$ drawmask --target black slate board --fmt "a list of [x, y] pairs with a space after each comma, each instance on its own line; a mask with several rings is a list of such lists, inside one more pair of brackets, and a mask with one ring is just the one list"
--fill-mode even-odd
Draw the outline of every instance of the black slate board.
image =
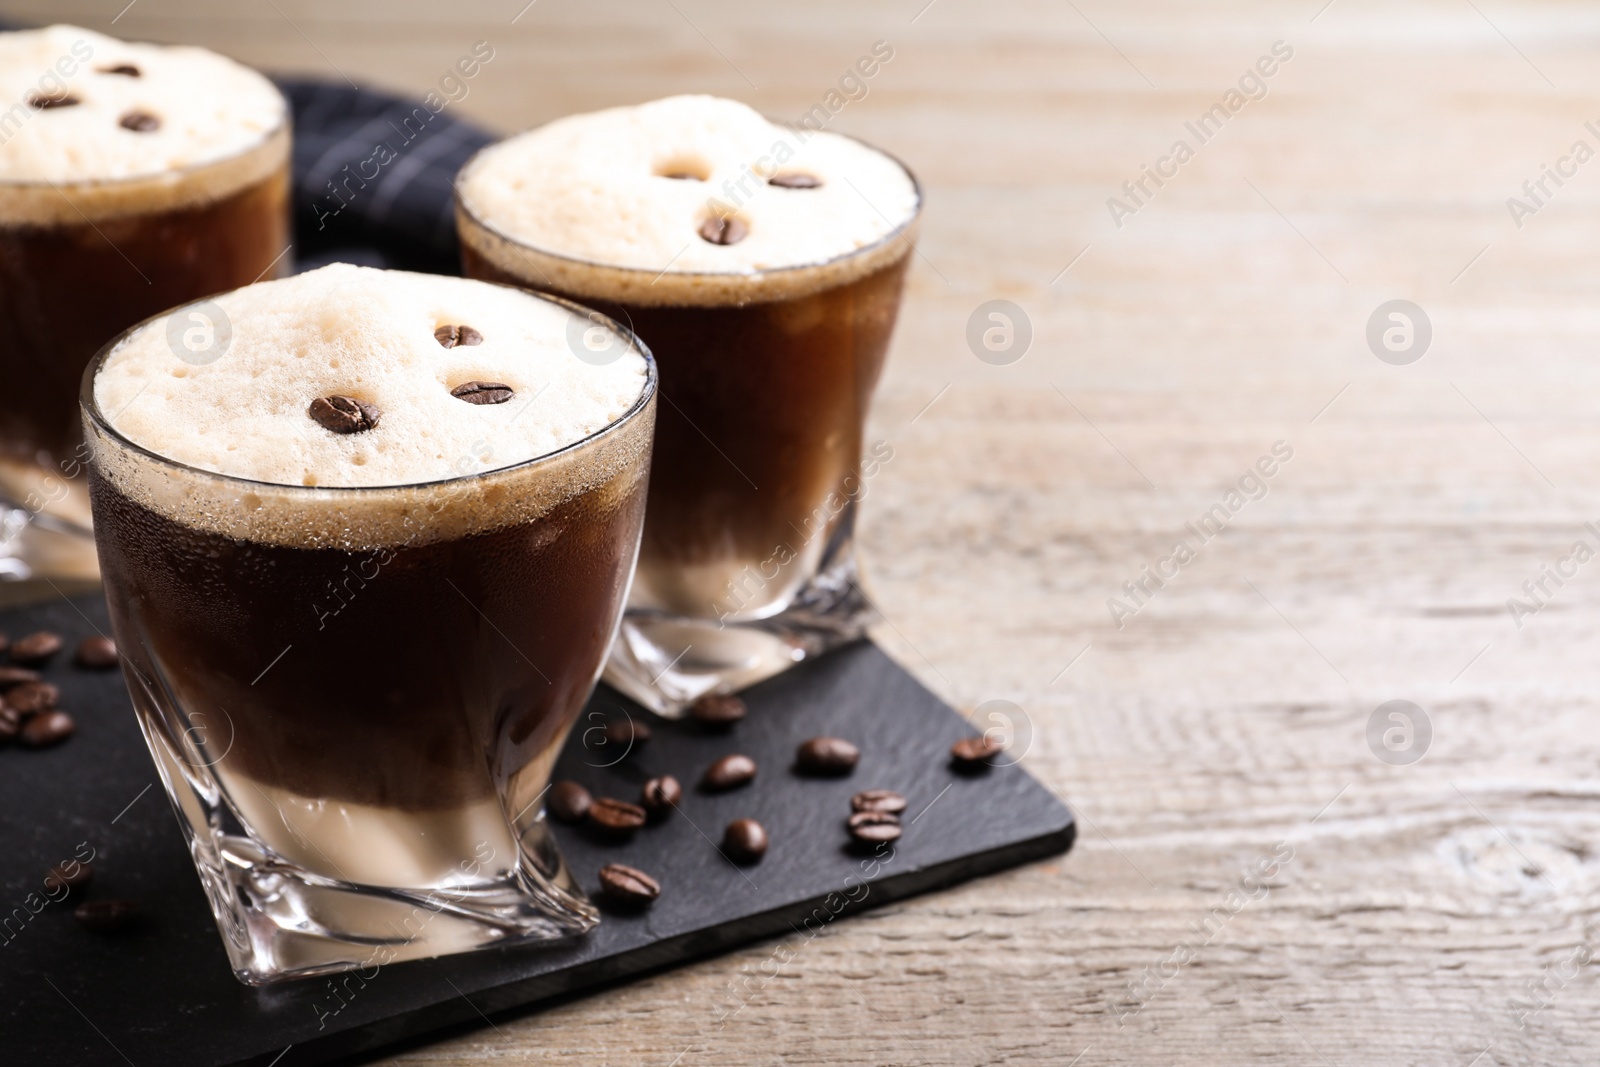
[[[68, 637], [67, 649], [46, 672], [79, 722], [79, 735], [51, 751], [0, 749], [0, 1062], [18, 1065], [306, 1065], [349, 1056], [600, 986], [766, 937], [813, 930], [848, 913], [1067, 850], [1076, 831], [1069, 811], [1018, 766], [997, 766], [970, 777], [949, 768], [948, 746], [972, 728], [870, 643], [855, 643], [748, 691], [751, 715], [729, 735], [654, 720], [609, 688], [595, 693], [556, 774], [630, 800], [648, 775], [672, 772], [686, 784], [683, 812], [619, 845], [598, 842], [564, 826], [557, 829], [564, 855], [592, 894], [600, 865], [619, 860], [654, 873], [666, 888], [654, 908], [637, 916], [612, 914], [588, 937], [555, 947], [503, 950], [392, 965], [335, 999], [325, 978], [251, 990], [234, 981], [180, 834], [141, 737], [118, 673], [90, 674], [67, 663], [77, 639], [108, 627], [101, 599], [82, 596], [0, 616], [0, 631], [16, 636], [45, 627]], [[72, 856], [82, 841], [98, 853], [89, 898], [121, 896], [140, 900], [150, 915], [145, 926], [113, 938], [87, 932], [72, 919], [69, 904], [49, 903], [34, 915], [25, 904], [51, 866]], [[906, 834], [870, 878], [862, 875], [871, 858], [848, 850], [843, 825], [852, 792], [866, 787], [892, 787], [909, 797]], [[797, 743], [823, 733], [854, 739], [864, 754], [851, 776], [835, 780], [800, 779], [789, 768]], [[759, 865], [735, 868], [714, 847], [727, 820], [757, 817], [770, 831], [773, 848]], [[754, 784], [732, 793], [708, 796], [693, 787], [703, 767], [733, 750], [749, 753], [762, 768]], [[625, 712], [653, 726], [653, 737], [617, 763], [589, 728]], [[700, 1005], [708, 1026], [740, 1004], [732, 985], [724, 1005]]]

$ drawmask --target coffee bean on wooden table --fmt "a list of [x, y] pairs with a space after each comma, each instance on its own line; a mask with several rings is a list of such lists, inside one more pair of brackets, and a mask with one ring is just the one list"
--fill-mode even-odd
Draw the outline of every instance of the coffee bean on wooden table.
[[588, 810], [587, 817], [590, 823], [603, 830], [615, 834], [628, 833], [644, 825], [646, 821], [646, 812], [642, 807], [610, 797], [600, 797], [593, 800]]
[[38, 672], [20, 667], [6, 666], [0, 666], [0, 692], [4, 692], [10, 688], [27, 682], [38, 681], [41, 677]]
[[688, 712], [690, 719], [703, 727], [724, 729], [728, 728], [747, 717], [747, 706], [742, 699], [731, 694], [709, 694], [702, 697], [689, 707]]
[[850, 816], [848, 823], [849, 832], [855, 841], [865, 844], [875, 844], [893, 841], [901, 837], [902, 829], [898, 815], [886, 812], [868, 811], [860, 811]]
[[648, 724], [628, 718], [611, 720], [604, 729], [604, 736], [607, 743], [627, 748], [632, 745], [645, 743], [650, 739], [651, 731]]
[[140, 908], [134, 902], [123, 899], [106, 899], [83, 902], [74, 909], [74, 916], [84, 926], [98, 933], [116, 933], [131, 927], [140, 917]]
[[17, 640], [11, 645], [10, 652], [12, 662], [21, 666], [28, 667], [42, 665], [61, 649], [63, 642], [61, 636], [49, 631], [40, 631]]
[[74, 860], [69, 860], [52, 868], [47, 874], [44, 880], [45, 889], [49, 892], [64, 887], [68, 893], [85, 887], [92, 881], [93, 870], [90, 864]]
[[703, 788], [713, 791], [723, 791], [741, 786], [751, 781], [757, 773], [757, 764], [749, 757], [742, 754], [731, 754], [716, 761], [704, 773], [701, 782]]
[[815, 737], [801, 744], [796, 752], [796, 769], [804, 774], [823, 776], [834, 776], [846, 774], [856, 766], [860, 756], [859, 748], [847, 740], [833, 737]]
[[63, 742], [75, 732], [75, 723], [68, 713], [57, 710], [50, 710], [36, 714], [24, 722], [19, 732], [18, 741], [26, 747], [35, 748], [47, 747]]
[[767, 851], [769, 842], [767, 833], [760, 823], [751, 818], [742, 818], [731, 821], [726, 828], [721, 848], [727, 857], [737, 863], [746, 864], [755, 862], [762, 858]]
[[658, 898], [661, 892], [661, 885], [649, 875], [633, 867], [614, 863], [602, 867], [598, 872], [602, 893], [616, 903], [634, 906], [646, 905]]
[[642, 791], [642, 805], [651, 815], [661, 815], [671, 811], [678, 805], [682, 797], [682, 786], [675, 777], [667, 775], [649, 779], [644, 785]]
[[852, 797], [851, 802], [853, 812], [873, 811], [895, 814], [903, 812], [907, 806], [906, 798], [897, 792], [885, 789], [870, 789], [859, 792]]
[[992, 757], [1004, 750], [1003, 744], [985, 734], [961, 739], [951, 746], [951, 757], [958, 766], [969, 768], [976, 768], [987, 764]]
[[50, 683], [41, 681], [23, 683], [8, 690], [5, 695], [5, 703], [24, 716], [31, 715], [54, 708], [59, 704], [59, 688]]
[[576, 823], [582, 821], [589, 812], [592, 802], [591, 794], [583, 787], [577, 783], [569, 780], [562, 780], [552, 784], [547, 801], [546, 808], [551, 817], [565, 823]]
[[78, 646], [75, 652], [74, 661], [81, 668], [93, 670], [108, 670], [116, 667], [119, 662], [119, 654], [115, 643], [111, 638], [99, 635], [85, 638]]

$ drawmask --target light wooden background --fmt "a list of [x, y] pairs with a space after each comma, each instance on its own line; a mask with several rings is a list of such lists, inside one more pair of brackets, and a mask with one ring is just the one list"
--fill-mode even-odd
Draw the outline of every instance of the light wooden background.
[[[386, 1060], [428, 1067], [544, 1062], [668, 1064], [1593, 1064], [1600, 1056], [1596, 967], [1563, 963], [1600, 944], [1600, 732], [1596, 728], [1600, 563], [1592, 562], [1518, 630], [1505, 603], [1599, 519], [1600, 161], [1591, 162], [1519, 230], [1504, 202], [1600, 120], [1600, 8], [1574, 2], [1315, 0], [1179, 2], [904, 0], [578, 2], [512, 0], [367, 2], [139, 0], [109, 27], [125, 0], [25, 0], [0, 11], [218, 47], [262, 68], [315, 72], [421, 92], [479, 38], [497, 49], [461, 111], [507, 132], [570, 112], [689, 90], [733, 95], [777, 116], [802, 114], [879, 38], [896, 56], [833, 126], [884, 145], [915, 166], [929, 190], [925, 234], [872, 429], [897, 451], [865, 502], [867, 564], [892, 654], [956, 705], [1013, 700], [1032, 723], [1026, 765], [1072, 800], [1083, 832], [1070, 856], [831, 926], [720, 1024], [721, 1009], [775, 951], [771, 942]], [[1295, 451], [1269, 489], [1120, 631], [1104, 603], [1280, 439]], [[1280, 39], [1295, 55], [1251, 103], [1132, 219], [1115, 229], [1104, 203]], [[1380, 363], [1363, 340], [1368, 315], [1391, 297], [1417, 301], [1434, 324], [1432, 349], [1411, 367]], [[1369, 715], [1391, 698], [1416, 701], [1432, 719], [1432, 747], [1411, 767], [1380, 763], [1364, 740]], [[982, 364], [963, 340], [974, 307], [1000, 297], [1026, 309], [1033, 348], [1012, 366]], [[1281, 840], [1295, 857], [1180, 970], [1157, 968]], [[1519, 1021], [1507, 1004], [1540, 982], [1542, 1009]]]

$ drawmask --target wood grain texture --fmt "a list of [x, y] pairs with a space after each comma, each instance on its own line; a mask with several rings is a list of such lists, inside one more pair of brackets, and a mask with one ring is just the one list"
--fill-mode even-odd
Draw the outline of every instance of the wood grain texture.
[[[1518, 629], [1505, 605], [1600, 518], [1600, 361], [1597, 161], [1588, 164], [1518, 228], [1505, 203], [1600, 121], [1600, 14], [1577, 2], [1335, 0], [1076, 2], [589, 3], [505, 0], [245, 4], [139, 0], [115, 30], [220, 47], [250, 62], [422, 91], [475, 39], [498, 49], [462, 111], [505, 131], [576, 111], [688, 90], [735, 95], [777, 116], [801, 115], [879, 38], [896, 56], [832, 125], [886, 146], [917, 169], [929, 192], [924, 236], [872, 429], [896, 450], [865, 502], [865, 553], [886, 647], [952, 703], [1013, 700], [1031, 724], [1026, 763], [1081, 813], [1081, 840], [1070, 857], [837, 924], [775, 968], [771, 943], [398, 1055], [385, 1063], [438, 1067], [553, 1061], [641, 1064], [1591, 1064], [1600, 1056], [1596, 967], [1564, 962], [1600, 948], [1600, 730], [1596, 729], [1600, 563], [1590, 563]], [[1119, 630], [1105, 606], [1279, 440], [1294, 450], [1268, 488]], [[1118, 229], [1105, 206], [1280, 39], [1295, 52], [1252, 101]], [[1434, 326], [1432, 349], [1411, 367], [1379, 363], [1363, 337], [1370, 313], [1396, 296], [1421, 304]], [[1031, 351], [1009, 367], [980, 363], [964, 341], [976, 305], [999, 297], [1023, 306], [1035, 330]], [[1364, 740], [1369, 715], [1391, 698], [1416, 701], [1432, 719], [1432, 747], [1411, 767], [1381, 763]], [[27, 0], [5, 11], [104, 26], [117, 3]], [[1294, 853], [1235, 915], [1227, 894], [1281, 841]]]

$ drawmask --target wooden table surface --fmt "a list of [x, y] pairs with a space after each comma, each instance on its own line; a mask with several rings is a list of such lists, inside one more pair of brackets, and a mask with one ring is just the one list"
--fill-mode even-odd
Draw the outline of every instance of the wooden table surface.
[[[895, 448], [865, 501], [865, 561], [889, 651], [953, 704], [1015, 703], [1026, 766], [1069, 798], [1082, 819], [1079, 845], [1066, 857], [831, 925], [771, 977], [772, 942], [404, 1053], [384, 1062], [435, 1067], [509, 1063], [722, 1064], [1595, 1064], [1600, 853], [1600, 661], [1589, 644], [1600, 616], [1600, 565], [1571, 556], [1575, 541], [1598, 550], [1600, 401], [1600, 198], [1600, 10], [1574, 2], [1331, 0], [1176, 2], [909, 0], [780, 4], [759, 0], [366, 2], [138, 0], [110, 25], [125, 0], [25, 0], [2, 12], [223, 49], [253, 64], [423, 92], [478, 39], [496, 50], [459, 111], [506, 132], [576, 111], [694, 90], [738, 97], [775, 116], [800, 117], [881, 39], [895, 54], [830, 123], [909, 160], [928, 188], [925, 232], [870, 432]], [[1412, 300], [1431, 322], [1431, 345], [1405, 366], [1379, 360], [1367, 339], [1368, 318], [1391, 299]], [[1033, 331], [1025, 356], [1003, 365], [981, 361], [965, 338], [977, 307], [997, 298], [1020, 306]], [[1409, 749], [1369, 745], [1368, 726], [1391, 699], [1418, 705]], [[1232, 103], [1226, 95], [1275, 46], [1293, 54]], [[1147, 566], [1176, 575], [1136, 603], [1122, 592]], [[1220, 503], [1226, 528], [1207, 541], [1186, 527]], [[1216, 103], [1228, 118], [1204, 143], [1187, 127]], [[1293, 454], [1259, 482], [1247, 476], [1275, 448]], [[1145, 164], [1172, 175], [1129, 195]]]

